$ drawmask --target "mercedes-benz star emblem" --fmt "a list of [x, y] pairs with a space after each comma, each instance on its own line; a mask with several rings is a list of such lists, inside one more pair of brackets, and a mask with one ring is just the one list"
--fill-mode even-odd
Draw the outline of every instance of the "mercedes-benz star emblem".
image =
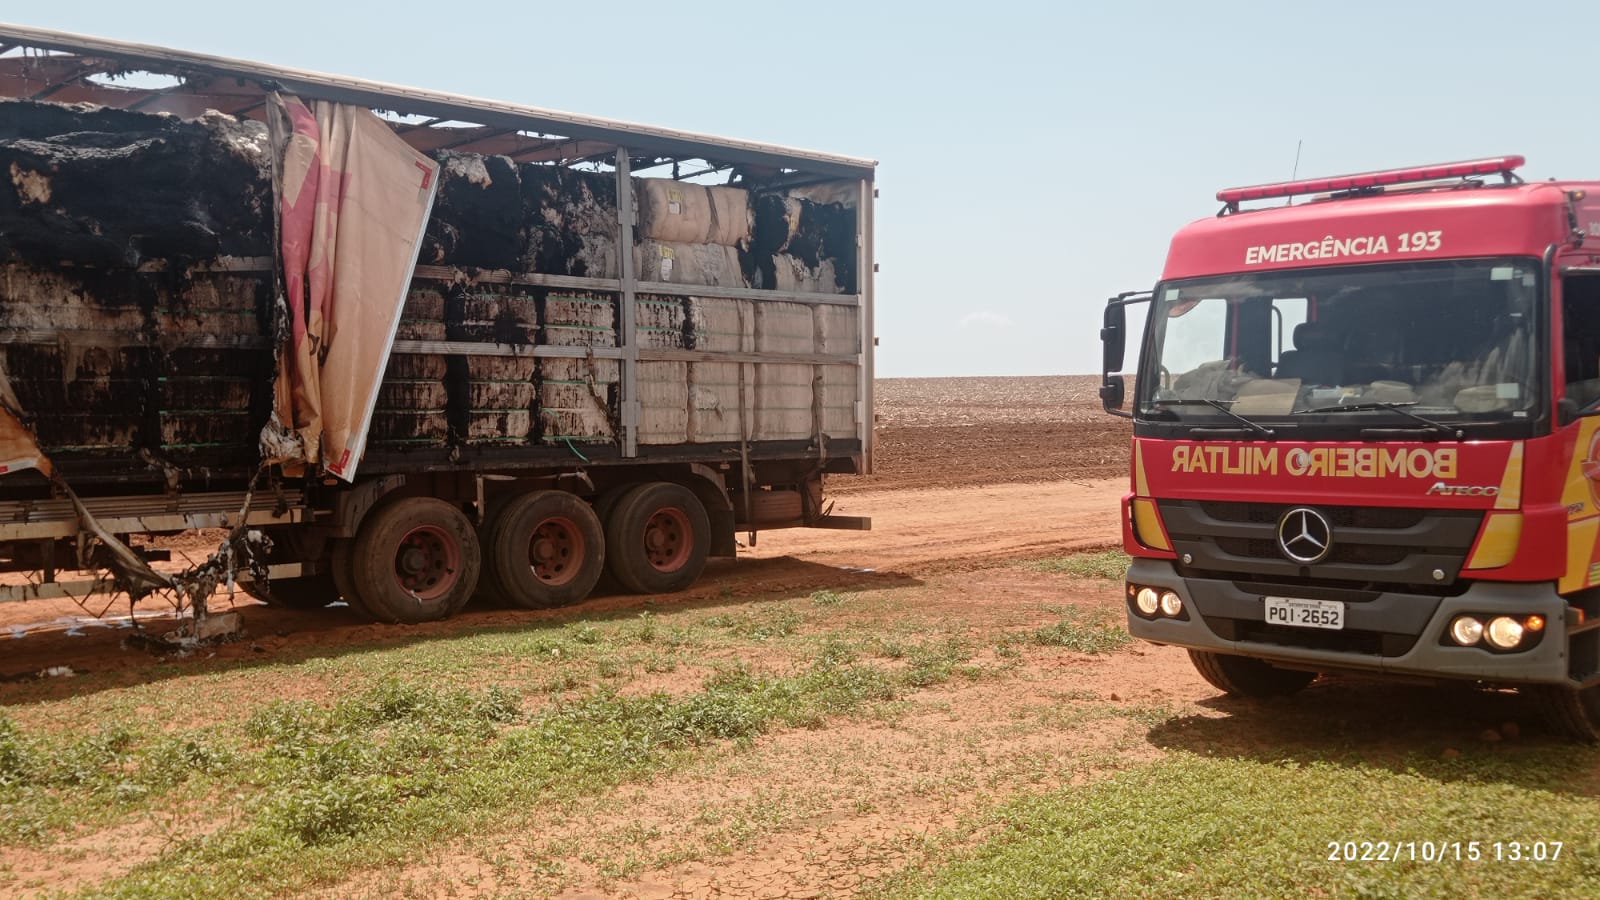
[[1306, 565], [1314, 564], [1324, 559], [1332, 548], [1331, 525], [1323, 514], [1311, 508], [1298, 507], [1289, 510], [1280, 517], [1277, 530], [1277, 540], [1283, 555], [1292, 561]]

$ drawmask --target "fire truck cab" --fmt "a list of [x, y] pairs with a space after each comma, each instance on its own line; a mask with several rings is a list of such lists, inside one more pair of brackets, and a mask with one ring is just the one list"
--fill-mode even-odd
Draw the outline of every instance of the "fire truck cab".
[[[1222, 190], [1222, 210], [1177, 232], [1155, 290], [1112, 297], [1105, 311], [1102, 399], [1108, 412], [1133, 419], [1130, 489], [1123, 502], [1129, 630], [1138, 638], [1187, 648], [1199, 672], [1221, 691], [1248, 696], [1292, 693], [1330, 671], [1514, 685], [1537, 697], [1552, 726], [1581, 740], [1600, 740], [1600, 182], [1525, 182], [1515, 174], [1523, 158], [1510, 156]], [[1128, 304], [1149, 303], [1131, 399], [1122, 375]]]

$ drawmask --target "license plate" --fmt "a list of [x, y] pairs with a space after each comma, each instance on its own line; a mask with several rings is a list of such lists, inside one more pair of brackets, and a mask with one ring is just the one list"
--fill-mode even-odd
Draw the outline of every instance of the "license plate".
[[1341, 602], [1310, 599], [1278, 597], [1263, 597], [1265, 620], [1267, 624], [1336, 630], [1342, 630], [1344, 625], [1345, 604]]

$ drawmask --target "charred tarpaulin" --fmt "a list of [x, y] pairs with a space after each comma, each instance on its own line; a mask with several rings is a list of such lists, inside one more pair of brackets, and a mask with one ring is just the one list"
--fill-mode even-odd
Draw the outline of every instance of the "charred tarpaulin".
[[59, 475], [53, 479], [57, 491], [72, 502], [80, 525], [90, 540], [78, 542], [80, 557], [75, 564], [82, 570], [104, 570], [109, 572], [109, 582], [116, 591], [127, 595], [130, 607], [155, 594], [169, 595], [175, 610], [191, 610], [193, 618], [187, 634], [180, 633], [177, 641], [145, 636], [147, 640], [164, 649], [181, 649], [211, 638], [224, 638], [238, 629], [237, 614], [226, 615], [220, 623], [209, 623], [209, 599], [222, 587], [231, 595], [241, 572], [263, 583], [267, 578], [272, 542], [261, 529], [244, 525], [256, 485], [265, 469], [260, 469], [245, 493], [237, 525], [230, 529], [207, 559], [180, 572], [159, 573], [118, 535], [109, 533]]

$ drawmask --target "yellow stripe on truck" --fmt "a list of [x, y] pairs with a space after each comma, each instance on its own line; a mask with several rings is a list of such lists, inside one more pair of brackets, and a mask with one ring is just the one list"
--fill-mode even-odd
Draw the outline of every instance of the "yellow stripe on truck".
[[[1524, 442], [1518, 441], [1512, 445], [1494, 507], [1499, 510], [1514, 510], [1520, 508], [1520, 490], [1522, 481]], [[1520, 534], [1520, 522], [1517, 530]]]
[[1520, 512], [1512, 513], [1493, 512], [1488, 515], [1477, 545], [1465, 567], [1470, 570], [1496, 568], [1509, 564], [1517, 554], [1524, 517]]
[[1171, 544], [1166, 535], [1154, 500], [1146, 498], [1134, 498], [1131, 504], [1135, 537], [1143, 544], [1154, 549], [1168, 551], [1172, 549]]

